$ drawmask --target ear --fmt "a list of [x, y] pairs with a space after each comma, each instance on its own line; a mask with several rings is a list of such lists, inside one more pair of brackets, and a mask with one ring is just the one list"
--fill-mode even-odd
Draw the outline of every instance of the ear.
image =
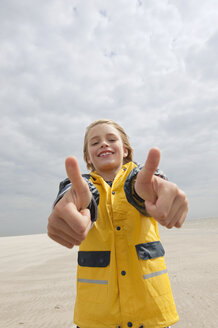
[[88, 164], [92, 164], [92, 163], [89, 156], [87, 156], [87, 162]]
[[128, 149], [124, 147], [123, 152], [123, 158], [126, 158], [128, 155]]

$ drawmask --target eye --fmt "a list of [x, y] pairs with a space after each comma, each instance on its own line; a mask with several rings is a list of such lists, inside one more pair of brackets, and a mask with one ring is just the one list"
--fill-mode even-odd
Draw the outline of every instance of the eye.
[[94, 142], [93, 141], [92, 146], [94, 146], [98, 144], [97, 140], [96, 142]]

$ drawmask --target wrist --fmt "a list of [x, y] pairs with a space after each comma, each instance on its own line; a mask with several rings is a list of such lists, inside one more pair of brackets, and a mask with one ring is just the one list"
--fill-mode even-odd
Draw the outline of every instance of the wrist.
[[89, 208], [91, 219], [91, 221], [94, 223], [97, 219], [97, 204], [94, 198], [92, 196], [92, 198], [87, 208], [88, 210]]

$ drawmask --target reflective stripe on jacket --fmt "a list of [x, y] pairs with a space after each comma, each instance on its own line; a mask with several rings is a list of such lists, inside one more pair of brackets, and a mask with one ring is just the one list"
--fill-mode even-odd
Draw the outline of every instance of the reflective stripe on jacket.
[[116, 176], [111, 187], [99, 176], [95, 173], [91, 173], [90, 180], [97, 189], [100, 195], [97, 220], [80, 246], [78, 256], [77, 287], [77, 295], [74, 314], [74, 321], [80, 328], [95, 328], [140, 327], [149, 328], [166, 327], [178, 321], [178, 316], [176, 311], [164, 258], [164, 250], [160, 241], [157, 222], [153, 218], [144, 215], [127, 201], [128, 197], [127, 182], [133, 171], [138, 166], [131, 162], [124, 165]]

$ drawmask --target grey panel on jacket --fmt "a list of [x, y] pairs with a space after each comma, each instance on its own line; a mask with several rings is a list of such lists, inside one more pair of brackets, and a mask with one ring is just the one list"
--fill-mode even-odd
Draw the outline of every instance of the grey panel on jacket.
[[[143, 199], [138, 195], [137, 194], [134, 188], [134, 184], [138, 173], [143, 167], [142, 165], [135, 163], [137, 165], [129, 174], [124, 185], [124, 189], [128, 202], [132, 205], [142, 214], [146, 216], [150, 216], [145, 207], [145, 204]], [[160, 177], [161, 178], [167, 180], [167, 178], [165, 174], [161, 171], [158, 168], [155, 172], [155, 175]]]
[[[96, 221], [97, 217], [97, 207], [99, 203], [99, 197], [100, 197], [99, 193], [97, 189], [91, 181], [89, 180], [90, 176], [89, 174], [83, 174], [82, 176], [87, 183], [92, 194], [92, 199], [88, 207], [89, 211], [90, 209], [91, 216], [91, 220], [92, 222]], [[53, 206], [55, 206], [57, 203], [63, 196], [71, 186], [71, 182], [70, 182], [69, 178], [67, 178], [61, 182], [59, 186], [59, 191]]]

